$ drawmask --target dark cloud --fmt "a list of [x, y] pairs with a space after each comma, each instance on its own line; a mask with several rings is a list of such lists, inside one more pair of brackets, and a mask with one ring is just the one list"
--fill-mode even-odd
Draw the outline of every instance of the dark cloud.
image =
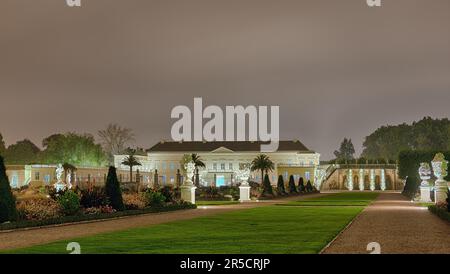
[[309, 147], [318, 151], [328, 158], [344, 137], [351, 137], [359, 148], [364, 137], [380, 125], [414, 121], [424, 116], [448, 117], [450, 96], [450, 13], [450, 0], [384, 0], [382, 9], [368, 8], [364, 0], [331, 1], [321, 0], [225, 0], [82, 0], [83, 8], [66, 8], [64, 0], [1, 0], [0, 7], [0, 129], [8, 143], [27, 137], [39, 143], [42, 138], [56, 131], [95, 132], [110, 122], [117, 122], [135, 129], [138, 145], [148, 147], [162, 138], [170, 138], [170, 110], [175, 105], [192, 104], [194, 96], [202, 96], [206, 104], [231, 105], [240, 104], [279, 105], [281, 110], [281, 134], [283, 138], [299, 138]]

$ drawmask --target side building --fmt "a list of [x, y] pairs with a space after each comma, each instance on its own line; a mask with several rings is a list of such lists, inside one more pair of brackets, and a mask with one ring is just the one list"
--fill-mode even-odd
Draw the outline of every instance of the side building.
[[[6, 173], [9, 179], [11, 187], [15, 189], [30, 185], [36, 187], [53, 185], [56, 181], [56, 171], [57, 165], [43, 165], [36, 164], [32, 165], [6, 165]], [[78, 186], [83, 187], [91, 185], [101, 186], [105, 184], [108, 171], [108, 167], [76, 167], [76, 171], [74, 171], [71, 177], [71, 183]], [[120, 182], [129, 182], [130, 173], [128, 168], [123, 168], [121, 169], [117, 169], [117, 175]], [[142, 173], [133, 174], [133, 182], [139, 181], [143, 183], [149, 183], [151, 175], [143, 171]], [[62, 179], [66, 182], [66, 177]]]
[[[207, 167], [199, 169], [200, 181], [201, 185], [206, 186], [227, 186], [236, 184], [241, 182], [236, 177], [236, 173], [245, 165], [249, 165], [255, 157], [261, 154], [260, 149], [262, 142], [170, 142], [162, 141], [150, 148], [148, 152], [147, 156], [136, 156], [142, 165], [134, 167], [134, 171], [146, 172], [152, 174], [149, 184], [154, 184], [155, 180], [161, 185], [174, 185], [182, 183], [183, 179], [183, 175], [182, 160], [185, 155], [198, 154]], [[277, 181], [278, 175], [282, 175], [286, 182], [292, 174], [296, 181], [302, 176], [306, 183], [308, 180], [314, 183], [315, 175], [320, 163], [320, 154], [310, 150], [299, 141], [280, 141], [278, 152], [266, 153], [275, 165], [275, 169], [269, 175], [271, 182], [275, 185]], [[115, 166], [120, 169], [126, 168], [121, 163], [127, 155], [115, 155]], [[260, 171], [256, 171], [251, 173], [250, 181], [261, 182], [262, 180]]]

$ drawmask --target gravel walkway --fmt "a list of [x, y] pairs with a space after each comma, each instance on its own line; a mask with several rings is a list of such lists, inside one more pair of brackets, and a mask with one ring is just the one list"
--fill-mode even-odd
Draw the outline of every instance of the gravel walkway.
[[140, 215], [87, 223], [73, 224], [58, 226], [31, 229], [8, 232], [0, 232], [0, 250], [9, 249], [13, 249], [48, 243], [62, 240], [88, 236], [101, 233], [125, 230], [138, 227], [143, 227], [180, 220], [184, 220], [227, 212], [252, 208], [260, 206], [265, 206], [270, 205], [303, 199], [318, 197], [325, 194], [310, 194], [312, 195], [291, 197], [279, 200], [253, 202], [233, 205], [213, 206], [200, 206], [196, 209], [161, 213]]
[[367, 250], [367, 245], [372, 242], [376, 242], [380, 244], [382, 254], [431, 254], [441, 253], [450, 254], [450, 224], [442, 220], [430, 213], [427, 209], [416, 206], [399, 193], [382, 193], [375, 202], [364, 210], [353, 222], [323, 253], [327, 254], [346, 253], [370, 253]]

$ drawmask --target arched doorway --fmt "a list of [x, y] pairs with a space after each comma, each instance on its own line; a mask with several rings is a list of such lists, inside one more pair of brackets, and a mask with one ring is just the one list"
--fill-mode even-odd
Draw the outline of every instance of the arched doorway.
[[354, 187], [353, 185], [354, 190], [360, 190], [359, 183], [359, 176], [357, 175], [356, 174], [353, 178], [353, 183]]
[[375, 178], [375, 190], [381, 190], [381, 179], [379, 175], [376, 175]]

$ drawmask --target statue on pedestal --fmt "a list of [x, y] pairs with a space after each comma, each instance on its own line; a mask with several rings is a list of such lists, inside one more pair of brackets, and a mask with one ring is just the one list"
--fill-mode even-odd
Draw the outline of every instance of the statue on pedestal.
[[447, 170], [448, 168], [448, 162], [443, 154], [444, 153], [438, 153], [433, 160], [432, 163], [433, 170], [434, 174], [437, 178], [435, 182], [435, 203], [442, 203], [446, 202], [448, 189], [448, 185], [446, 181], [444, 179], [448, 174]]
[[430, 185], [428, 181], [431, 177], [431, 168], [429, 164], [427, 163], [421, 163], [418, 172], [422, 182], [420, 186], [421, 198], [421, 202], [431, 202], [430, 191]]

